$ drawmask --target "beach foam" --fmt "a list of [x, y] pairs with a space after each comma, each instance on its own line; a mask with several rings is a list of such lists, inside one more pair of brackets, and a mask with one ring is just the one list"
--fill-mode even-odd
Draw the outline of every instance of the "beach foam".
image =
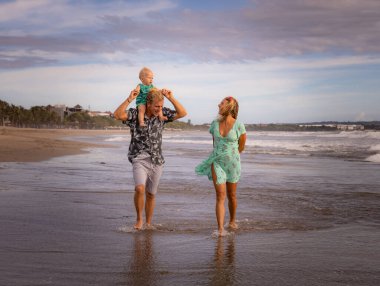
[[212, 234], [212, 237], [215, 238], [225, 237], [229, 237], [234, 235], [234, 232], [229, 232], [225, 230], [223, 230], [222, 235], [221, 233], [220, 235], [218, 230], [214, 230]]
[[380, 144], [376, 144], [378, 145], [374, 145], [370, 147], [370, 150], [373, 151], [380, 151]]
[[366, 158], [366, 161], [374, 162], [376, 163], [380, 163], [380, 154], [377, 154], [370, 156]]
[[105, 139], [104, 141], [111, 142], [120, 142], [127, 141], [129, 140], [129, 136], [115, 136], [117, 137], [113, 137]]
[[212, 140], [198, 140], [180, 139], [164, 139], [165, 142], [175, 143], [190, 144], [205, 144], [209, 145], [213, 143]]

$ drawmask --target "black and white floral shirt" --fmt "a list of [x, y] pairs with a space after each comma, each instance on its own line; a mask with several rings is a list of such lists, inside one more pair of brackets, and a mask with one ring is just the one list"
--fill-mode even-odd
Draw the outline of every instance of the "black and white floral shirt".
[[171, 122], [176, 115], [176, 111], [163, 107], [162, 111], [164, 116], [165, 116], [169, 119], [166, 121], [160, 121], [159, 117], [154, 117], [154, 116], [150, 118], [146, 116], [144, 120], [146, 127], [140, 128], [138, 122], [138, 110], [134, 108], [130, 108], [128, 111], [128, 119], [122, 122], [130, 127], [131, 140], [129, 147], [128, 158], [130, 162], [140, 154], [149, 154], [152, 160], [152, 163], [156, 165], [161, 165], [165, 162], [163, 157], [161, 148], [162, 142], [162, 132], [166, 123]]

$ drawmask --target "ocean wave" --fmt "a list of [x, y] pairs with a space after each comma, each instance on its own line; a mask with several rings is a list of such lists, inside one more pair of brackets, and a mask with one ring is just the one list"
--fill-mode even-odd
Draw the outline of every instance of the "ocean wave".
[[[380, 141], [376, 139], [380, 134], [380, 132], [366, 131], [317, 132], [267, 132], [261, 131], [259, 132], [249, 132], [246, 144], [246, 152], [257, 154], [286, 155], [325, 156], [333, 157], [350, 158], [364, 160], [368, 157], [370, 161], [378, 161], [377, 157], [369, 157], [380, 153]], [[177, 134], [179, 133], [168, 134], [163, 136], [163, 142], [171, 144], [177, 147], [181, 146], [186, 149], [194, 147], [196, 149], [205, 148], [201, 146], [209, 146], [213, 144], [212, 138], [209, 133], [201, 132], [193, 132], [195, 133]], [[122, 143], [129, 140], [131, 136], [114, 136], [106, 139], [109, 142]]]
[[380, 144], [376, 144], [378, 145], [374, 145], [370, 147], [370, 150], [373, 151], [380, 151]]
[[118, 136], [116, 137], [108, 138], [103, 141], [112, 142], [119, 142], [128, 141], [129, 139], [129, 137], [125, 136]]
[[380, 163], [380, 154], [374, 154], [376, 155], [372, 155], [366, 158], [365, 161], [375, 162], [376, 163]]
[[368, 134], [369, 138], [378, 139], [380, 140], [380, 132], [378, 131], [368, 131]]
[[262, 148], [281, 149], [293, 151], [303, 151], [307, 152], [314, 151], [334, 151], [352, 149], [363, 149], [359, 146], [353, 145], [349, 142], [335, 141], [326, 142], [320, 141], [286, 141], [264, 140], [255, 140], [250, 142], [248, 141], [245, 146], [248, 146]]
[[174, 143], [189, 144], [205, 144], [209, 145], [213, 143], [212, 140], [200, 140], [182, 139], [168, 139], [164, 138], [164, 142]]
[[380, 131], [320, 131], [316, 132], [308, 131], [302, 132], [304, 131], [290, 131], [292, 132], [286, 131], [248, 131], [247, 135], [255, 136], [276, 137], [280, 138], [281, 137], [297, 137], [330, 138], [340, 138], [359, 139], [363, 138], [376, 139], [380, 139]]

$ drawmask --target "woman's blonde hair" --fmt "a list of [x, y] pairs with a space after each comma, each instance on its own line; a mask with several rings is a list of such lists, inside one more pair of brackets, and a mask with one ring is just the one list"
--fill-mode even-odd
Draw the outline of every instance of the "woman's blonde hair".
[[231, 115], [234, 119], [238, 119], [237, 118], [239, 110], [239, 105], [237, 101], [234, 97], [230, 96], [228, 98], [227, 96], [224, 100], [228, 101], [227, 102], [223, 107], [219, 114], [219, 121], [221, 121], [225, 120], [228, 115]]
[[155, 102], [164, 100], [164, 96], [161, 91], [161, 90], [156, 88], [152, 88], [148, 93], [147, 98], [146, 97], [147, 104], [150, 103], [150, 104]]

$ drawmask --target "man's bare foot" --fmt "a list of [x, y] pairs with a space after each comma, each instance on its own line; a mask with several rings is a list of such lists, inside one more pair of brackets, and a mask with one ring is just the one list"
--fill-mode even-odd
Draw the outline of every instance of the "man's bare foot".
[[141, 230], [143, 226], [143, 221], [137, 221], [135, 225], [134, 224], [134, 229], [139, 230]]
[[238, 225], [234, 222], [230, 222], [228, 226], [231, 230], [237, 230], [238, 229]]

